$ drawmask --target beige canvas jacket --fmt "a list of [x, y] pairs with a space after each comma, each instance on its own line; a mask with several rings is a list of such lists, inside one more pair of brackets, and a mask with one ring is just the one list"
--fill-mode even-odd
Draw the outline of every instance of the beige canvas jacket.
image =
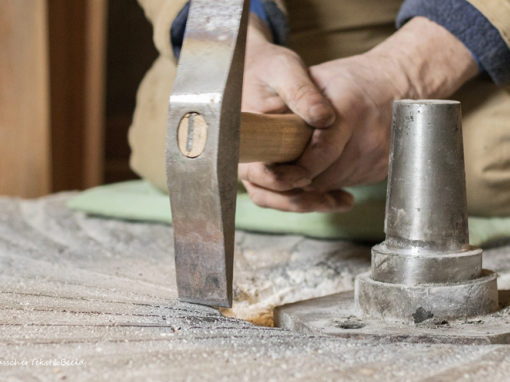
[[[465, 154], [469, 212], [476, 215], [510, 215], [510, 93], [487, 81], [477, 79], [467, 84], [456, 94], [450, 98], [462, 101]], [[403, 0], [288, 0], [286, 6], [291, 28], [288, 41], [291, 48], [298, 52], [309, 65], [365, 52], [382, 41], [395, 31], [394, 22]], [[165, 160], [164, 151], [168, 100], [175, 72], [176, 64], [170, 43], [170, 29], [174, 18], [187, 0], [138, 0], [154, 27], [153, 39], [160, 55], [146, 75], [139, 88], [133, 122], [129, 132], [129, 140], [132, 150], [131, 165], [135, 172], [162, 190], [166, 190]], [[510, 47], [510, 0], [469, 0], [498, 30], [505, 41]]]
[[[173, 59], [170, 42], [168, 38], [171, 25], [179, 10], [183, 7], [187, 0], [138, 0], [140, 4], [143, 8], [147, 17], [153, 25], [154, 31], [154, 43], [160, 53]], [[474, 6], [496, 27], [507, 44], [510, 48], [510, 0], [466, 0]], [[352, 2], [341, 7], [338, 0], [321, 0], [316, 2], [321, 10], [330, 10], [335, 7], [340, 8], [357, 8], [357, 12], [347, 12], [357, 15], [354, 20], [358, 17], [362, 17], [365, 23], [369, 24], [373, 16], [385, 18], [388, 11], [394, 16], [396, 10], [395, 5], [400, 6], [401, 1], [377, 2], [382, 4], [378, 4], [379, 12], [375, 12], [372, 6], [376, 4], [372, 1], [364, 1]], [[298, 0], [293, 0], [291, 6], [293, 9], [307, 7], [306, 3], [311, 3]], [[286, 11], [283, 1], [276, 1], [282, 10]], [[310, 14], [303, 12], [301, 13], [310, 17]], [[380, 9], [384, 9], [381, 15]]]

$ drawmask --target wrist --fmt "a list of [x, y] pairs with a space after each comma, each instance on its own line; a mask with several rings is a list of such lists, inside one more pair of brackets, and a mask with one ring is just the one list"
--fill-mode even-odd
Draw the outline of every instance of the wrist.
[[263, 43], [272, 42], [272, 36], [271, 32], [269, 28], [256, 14], [250, 13], [247, 33], [247, 37], [248, 43]]
[[453, 35], [440, 25], [422, 17], [415, 17], [396, 33], [373, 49], [367, 54], [374, 55], [379, 59], [391, 61], [388, 74], [395, 89], [397, 98], [425, 99], [430, 98], [443, 98], [448, 97], [452, 94], [466, 82], [478, 74], [478, 67], [469, 50]]

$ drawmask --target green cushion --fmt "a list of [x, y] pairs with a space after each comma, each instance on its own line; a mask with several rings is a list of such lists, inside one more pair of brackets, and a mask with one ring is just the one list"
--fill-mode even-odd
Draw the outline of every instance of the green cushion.
[[[383, 229], [385, 206], [385, 182], [374, 185], [347, 189], [354, 195], [356, 201], [353, 209], [346, 213], [293, 213], [261, 208], [252, 203], [247, 194], [242, 192], [238, 194], [236, 213], [236, 228], [243, 230], [282, 234], [298, 234], [315, 238], [332, 239], [346, 239], [360, 241], [382, 241], [384, 237]], [[80, 193], [69, 201], [70, 208], [101, 216], [130, 220], [166, 223], [172, 223], [168, 196], [142, 180], [136, 180], [106, 185], [93, 188]], [[488, 218], [470, 217], [469, 222], [471, 244], [480, 245], [510, 237], [510, 218]]]

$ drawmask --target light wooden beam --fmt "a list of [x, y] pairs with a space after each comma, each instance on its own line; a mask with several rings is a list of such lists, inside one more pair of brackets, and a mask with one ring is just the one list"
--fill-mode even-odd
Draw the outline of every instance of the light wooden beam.
[[50, 192], [51, 182], [49, 106], [47, 10], [45, 1], [33, 0], [1, 0], [0, 5], [0, 184], [0, 194], [34, 197]]

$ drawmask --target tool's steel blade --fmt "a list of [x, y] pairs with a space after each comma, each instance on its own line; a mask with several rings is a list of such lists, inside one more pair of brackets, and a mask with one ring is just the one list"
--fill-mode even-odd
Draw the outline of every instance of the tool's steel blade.
[[176, 274], [179, 298], [185, 301], [215, 306], [231, 306], [234, 240], [235, 203], [236, 199], [241, 97], [248, 7], [248, 0], [192, 0], [182, 50], [170, 101], [166, 148], [167, 179], [171, 202], [175, 247]]

